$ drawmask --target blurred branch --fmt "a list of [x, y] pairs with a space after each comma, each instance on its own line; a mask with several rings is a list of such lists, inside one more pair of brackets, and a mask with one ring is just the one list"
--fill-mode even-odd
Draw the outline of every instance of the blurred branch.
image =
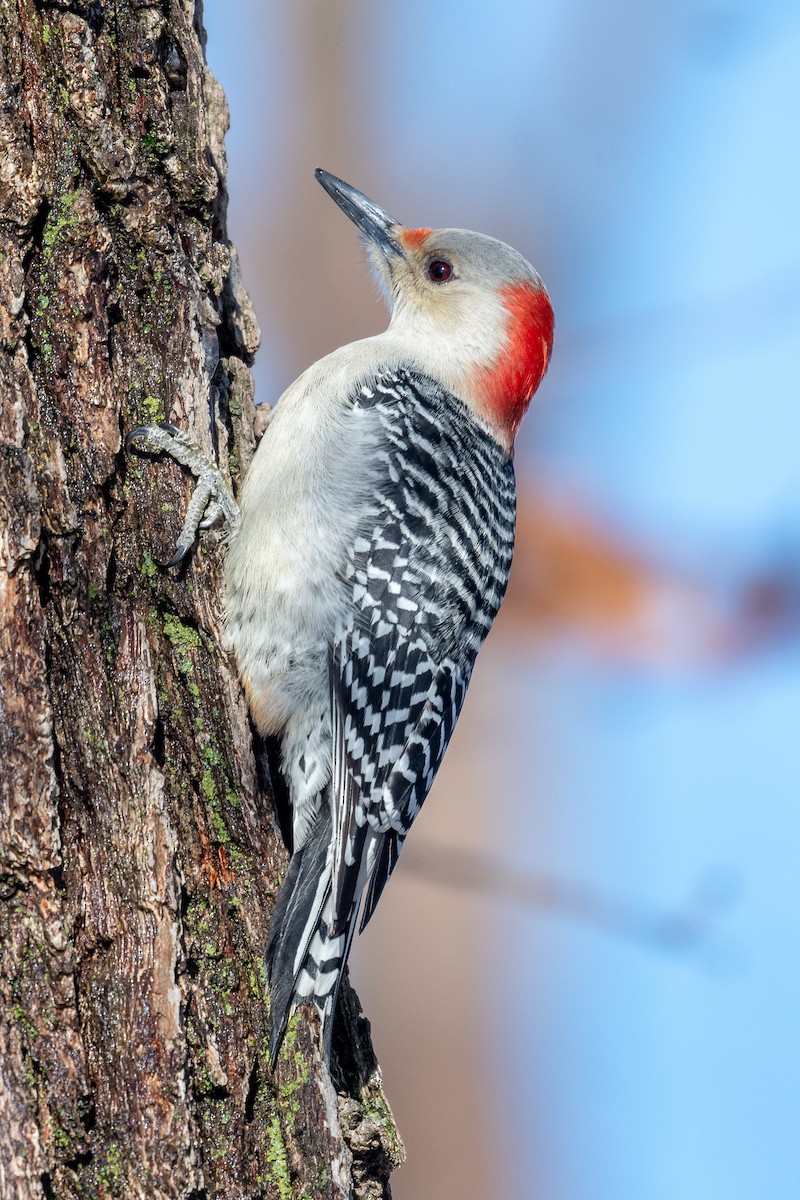
[[765, 566], [744, 567], [731, 574], [726, 553], [707, 554], [708, 569], [691, 570], [668, 561], [666, 554], [646, 552], [578, 501], [531, 488], [520, 490], [516, 555], [507, 598], [499, 620], [499, 628], [542, 641], [566, 636], [585, 649], [617, 663], [636, 663], [663, 670], [692, 670], [714, 668], [746, 661], [800, 635], [800, 562], [791, 550]]
[[722, 944], [718, 923], [735, 905], [742, 889], [735, 871], [716, 867], [706, 871], [682, 904], [672, 909], [657, 909], [651, 905], [614, 897], [585, 885], [532, 874], [473, 851], [457, 850], [439, 844], [415, 845], [406, 848], [403, 860], [404, 868], [428, 883], [487, 895], [515, 904], [547, 911], [591, 925], [606, 932], [666, 953], [698, 957], [705, 966], [718, 966], [730, 959], [730, 946]]

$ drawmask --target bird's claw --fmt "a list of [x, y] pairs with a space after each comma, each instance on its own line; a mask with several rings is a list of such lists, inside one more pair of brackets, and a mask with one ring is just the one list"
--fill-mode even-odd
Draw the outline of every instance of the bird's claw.
[[188, 469], [198, 481], [190, 501], [174, 554], [163, 565], [168, 567], [179, 566], [188, 554], [200, 529], [206, 529], [222, 520], [233, 530], [239, 522], [239, 510], [230, 488], [216, 464], [212, 463], [188, 435], [170, 422], [164, 421], [157, 425], [139, 426], [130, 431], [125, 440], [125, 450], [145, 453], [166, 454]]
[[158, 425], [138, 426], [131, 430], [126, 437], [124, 446], [127, 453], [133, 448], [141, 452], [148, 452], [148, 444], [153, 453], [169, 452], [173, 458], [177, 456], [172, 452], [171, 444], [173, 440], [181, 437], [181, 432], [178, 427], [167, 421], [161, 421]]

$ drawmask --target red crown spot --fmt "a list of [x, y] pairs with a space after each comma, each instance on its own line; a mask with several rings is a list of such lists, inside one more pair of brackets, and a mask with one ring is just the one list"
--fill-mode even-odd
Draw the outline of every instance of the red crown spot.
[[480, 368], [479, 392], [488, 417], [507, 432], [512, 443], [527, 408], [547, 369], [553, 341], [554, 316], [550, 300], [544, 288], [527, 282], [508, 285], [500, 290], [500, 297], [509, 315], [506, 344], [492, 366]]
[[423, 228], [414, 229], [404, 229], [400, 235], [400, 240], [408, 246], [411, 250], [416, 250], [432, 231], [428, 228]]

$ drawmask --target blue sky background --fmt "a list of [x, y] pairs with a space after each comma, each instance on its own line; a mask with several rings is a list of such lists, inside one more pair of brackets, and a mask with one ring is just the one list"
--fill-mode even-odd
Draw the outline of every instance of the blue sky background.
[[[230, 101], [230, 226], [265, 335], [257, 369], [258, 398], [273, 400], [308, 361], [381, 320], [349, 231], [314, 191], [313, 166], [323, 165], [350, 180], [411, 225], [464, 225], [507, 239], [535, 262], [553, 295], [558, 325], [552, 369], [518, 443], [519, 475], [583, 503], [632, 544], [701, 578], [724, 609], [741, 581], [765, 573], [786, 582], [791, 598], [782, 628], [749, 655], [690, 658], [685, 614], [676, 616], [676, 663], [662, 666], [592, 654], [568, 637], [489, 648], [474, 712], [505, 713], [487, 776], [501, 786], [490, 813], [475, 804], [473, 840], [511, 868], [575, 883], [648, 912], [679, 911], [693, 895], [713, 930], [699, 945], [670, 950], [539, 908], [481, 899], [480, 1015], [482, 1156], [491, 1160], [492, 1194], [551, 1200], [793, 1200], [800, 1196], [800, 909], [798, 905], [800, 656], [796, 617], [800, 594], [800, 8], [777, 0], [691, 0], [642, 6], [631, 0], [436, 4], [240, 3], [205, 0], [209, 60]], [[382, 934], [396, 936], [390, 908], [420, 886], [401, 866], [357, 955], [358, 980], [384, 1064], [414, 1057], [413, 1031], [395, 1052], [389, 1016], [381, 1027], [381, 979], [369, 973]], [[399, 1123], [414, 1130], [410, 1164], [397, 1174], [397, 1200], [452, 1195], [413, 1171], [427, 1151], [416, 1121], [429, 1085], [422, 1063]], [[338, 292], [337, 275], [308, 262], [309, 245], [340, 245], [354, 306]], [[409, 956], [422, 933], [408, 928]]]

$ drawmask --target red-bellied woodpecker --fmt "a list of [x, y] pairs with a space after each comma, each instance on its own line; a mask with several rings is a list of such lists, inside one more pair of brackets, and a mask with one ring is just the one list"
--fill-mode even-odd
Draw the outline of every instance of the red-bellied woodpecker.
[[[538, 276], [521, 255], [500, 241], [461, 229], [408, 229], [347, 183], [319, 169], [318, 181], [359, 228], [392, 313], [386, 332], [340, 348], [308, 369], [282, 396], [246, 477], [226, 566], [227, 628], [254, 719], [261, 733], [282, 738], [281, 762], [293, 808], [293, 854], [269, 932], [271, 1055], [275, 1061], [291, 1009], [307, 1000], [320, 1012], [324, 1054], [328, 1056], [336, 998], [359, 911], [363, 930], [394, 867], [405, 837], [433, 782], [463, 702], [476, 655], [494, 619], [506, 588], [514, 541], [515, 491], [512, 450], [518, 426], [547, 367], [554, 332], [551, 303]], [[194, 527], [181, 540], [180, 555], [194, 537]]]

